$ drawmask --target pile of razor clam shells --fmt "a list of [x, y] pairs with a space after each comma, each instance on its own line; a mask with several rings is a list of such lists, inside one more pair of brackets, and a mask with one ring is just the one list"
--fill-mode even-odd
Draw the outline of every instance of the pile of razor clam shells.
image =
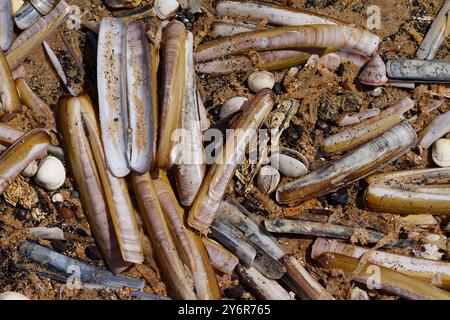
[[195, 0], [0, 0], [0, 300], [53, 299], [230, 299], [303, 300], [450, 299], [450, 81], [450, 0], [418, 1], [336, 1], [314, 0], [281, 1]]

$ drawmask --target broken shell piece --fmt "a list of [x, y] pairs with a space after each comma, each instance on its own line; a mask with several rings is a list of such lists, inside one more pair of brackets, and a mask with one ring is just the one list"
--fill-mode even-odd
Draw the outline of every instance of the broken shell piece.
[[111, 8], [118, 9], [128, 9], [138, 7], [142, 2], [142, 0], [105, 0], [106, 4]]
[[267, 166], [262, 167], [258, 173], [257, 178], [257, 185], [258, 187], [263, 193], [268, 194], [272, 193], [276, 188], [278, 185], [280, 181], [280, 175], [279, 171], [275, 168], [269, 165], [265, 165]]
[[379, 55], [376, 55], [368, 62], [358, 77], [360, 82], [366, 85], [378, 86], [386, 84], [388, 80], [386, 73], [386, 66]]
[[0, 300], [30, 300], [29, 298], [22, 294], [17, 292], [8, 291], [0, 294]]
[[281, 172], [285, 176], [292, 178], [297, 178], [307, 174], [308, 173], [308, 169], [306, 165], [300, 161], [292, 157], [288, 156], [284, 154], [275, 153], [271, 155], [271, 164]]
[[36, 239], [57, 240], [65, 240], [63, 230], [57, 227], [52, 228], [42, 227], [36, 227], [34, 228], [30, 228], [29, 231], [31, 236]]
[[274, 87], [275, 83], [275, 79], [273, 74], [267, 71], [258, 71], [251, 74], [248, 79], [248, 85], [251, 90], [255, 93], [259, 92], [261, 90], [266, 88], [271, 89]]
[[450, 139], [439, 139], [434, 143], [432, 151], [432, 158], [433, 160], [438, 166], [443, 167], [449, 167], [450, 165]]
[[38, 169], [38, 165], [36, 161], [34, 159], [21, 173], [23, 177], [30, 178], [36, 175]]
[[36, 175], [35, 180], [37, 184], [41, 186], [50, 191], [55, 190], [62, 186], [64, 183], [66, 175], [64, 166], [60, 160], [52, 156], [48, 156], [41, 162]]
[[239, 96], [236, 96], [225, 101], [221, 107], [220, 118], [221, 119], [227, 118], [229, 116], [240, 111], [245, 104], [249, 102], [247, 98]]
[[64, 201], [64, 198], [61, 193], [55, 193], [52, 197], [52, 202], [55, 203], [59, 203]]
[[352, 289], [351, 294], [351, 300], [370, 300], [369, 296], [368, 296], [367, 292], [357, 287], [356, 287]]
[[162, 20], [164, 20], [174, 15], [178, 9], [179, 8], [179, 4], [177, 0], [155, 0], [154, 5], [155, 10], [156, 8], [156, 15]]
[[43, 16], [48, 14], [58, 2], [60, 0], [29, 0], [29, 1], [36, 10]]

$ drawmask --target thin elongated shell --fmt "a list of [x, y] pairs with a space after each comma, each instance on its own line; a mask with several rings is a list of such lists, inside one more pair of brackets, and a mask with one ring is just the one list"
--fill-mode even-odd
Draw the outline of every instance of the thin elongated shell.
[[234, 255], [218, 243], [205, 237], [202, 240], [207, 250], [212, 265], [214, 269], [226, 274], [231, 274], [238, 264], [240, 260]]
[[163, 273], [167, 279], [174, 298], [183, 299], [197, 299], [193, 288], [193, 284], [186, 272], [186, 269], [178, 252], [163, 211], [160, 204], [152, 179], [148, 173], [141, 176], [132, 173], [131, 180], [137, 198], [146, 229], [151, 241], [159, 264]]
[[0, 114], [5, 113], [18, 112], [21, 106], [17, 90], [15, 86], [13, 78], [10, 67], [5, 57], [4, 53], [0, 49], [0, 87], [1, 101], [3, 106], [0, 110]]
[[[378, 286], [383, 290], [399, 296], [406, 299], [417, 300], [450, 300], [450, 294], [443, 290], [402, 274], [398, 272], [382, 267], [368, 263], [362, 269], [353, 279], [358, 282], [366, 285], [370, 280], [370, 277], [374, 274], [372, 270], [375, 268], [379, 273], [379, 281]], [[356, 271], [359, 263], [358, 259], [339, 254], [326, 253], [318, 258], [320, 264], [324, 267], [330, 270], [334, 269], [341, 270], [346, 274], [351, 274]]]
[[0, 3], [0, 49], [4, 51], [8, 50], [12, 42], [13, 38], [13, 29], [12, 6], [12, 0], [1, 0]]
[[163, 86], [162, 88], [163, 92], [160, 118], [160, 125], [158, 146], [157, 159], [157, 167], [163, 169], [169, 169], [172, 165], [177, 155], [172, 153], [175, 151], [173, 147], [175, 141], [173, 136], [176, 130], [180, 128], [181, 120], [181, 112], [184, 101], [185, 79], [185, 48], [186, 34], [184, 24], [174, 20], [167, 25], [163, 30], [164, 46], [164, 57]]
[[128, 158], [127, 132], [128, 122], [126, 72], [126, 25], [118, 19], [112, 18], [105, 18], [101, 21], [98, 40], [97, 71], [97, 76], [99, 100], [99, 112], [102, 138], [104, 146], [107, 164], [112, 173], [118, 177], [124, 177], [130, 172], [130, 168]]
[[198, 62], [211, 60], [229, 55], [243, 54], [252, 51], [288, 50], [317, 49], [319, 54], [326, 54], [337, 50], [341, 48], [355, 50], [359, 51], [367, 55], [371, 55], [378, 47], [380, 40], [377, 36], [368, 31], [347, 26], [321, 25], [310, 25], [308, 26], [295, 26], [274, 28], [267, 30], [246, 33], [204, 43], [199, 46], [194, 58]]
[[379, 169], [380, 166], [396, 159], [400, 156], [407, 152], [416, 141], [417, 137], [414, 129], [407, 123], [402, 122], [383, 134], [348, 154], [339, 160], [331, 162], [317, 170], [297, 180], [282, 186], [277, 190], [276, 197], [277, 201], [282, 204], [291, 205], [297, 204], [301, 202], [336, 190], [350, 183], [360, 179]]
[[47, 131], [43, 129], [35, 129], [26, 133], [6, 150], [0, 157], [0, 193], [1, 195], [4, 191], [25, 168], [33, 161], [46, 155], [48, 147], [51, 142], [51, 138]]
[[265, 20], [272, 24], [279, 25], [293, 25], [326, 24], [337, 24], [339, 21], [329, 17], [304, 10], [276, 4], [264, 3], [253, 1], [247, 1], [243, 2], [235, 1], [219, 1], [216, 6], [216, 10], [221, 16], [238, 17], [242, 19]]
[[189, 266], [195, 285], [197, 297], [202, 300], [209, 299], [220, 299], [220, 294], [218, 284], [207, 252], [200, 238], [190, 230], [185, 227], [184, 220], [184, 211], [178, 203], [176, 196], [171, 188], [170, 183], [167, 177], [164, 173], [160, 172], [158, 178], [153, 181], [162, 208], [169, 223], [169, 226], [176, 240], [175, 243], [182, 258], [184, 257], [186, 265]]
[[434, 169], [424, 169], [393, 172], [374, 175], [367, 178], [369, 185], [366, 191], [365, 197], [367, 205], [373, 210], [384, 212], [411, 214], [450, 214], [450, 189], [446, 184], [450, 179], [450, 168], [436, 168]]
[[69, 162], [85, 214], [87, 218], [97, 244], [107, 265], [113, 273], [119, 273], [129, 267], [130, 263], [124, 261], [121, 254], [107, 202], [105, 192], [102, 186], [100, 175], [96, 166], [93, 152], [85, 135], [81, 113], [81, 101], [77, 98], [68, 98], [60, 101], [60, 113], [59, 122], [64, 144], [67, 150]]
[[16, 69], [23, 61], [27, 56], [34, 52], [34, 50], [42, 44], [42, 42], [60, 27], [68, 17], [70, 13], [69, 6], [65, 0], [60, 0], [53, 10], [46, 16], [42, 17], [26, 30], [21, 33], [13, 42], [10, 48], [7, 52], [6, 57], [11, 69]]
[[433, 121], [426, 127], [423, 130], [420, 134], [420, 139], [419, 144], [422, 148], [427, 149], [437, 140], [442, 137], [450, 131], [450, 111], [440, 115], [433, 119]]
[[142, 2], [142, 0], [105, 0], [105, 3], [110, 7], [115, 9], [134, 8], [139, 6]]
[[227, 139], [232, 143], [226, 143], [224, 147], [219, 153], [215, 161], [203, 182], [200, 190], [189, 213], [188, 222], [190, 226], [201, 232], [206, 232], [213, 221], [216, 213], [224, 196], [229, 183], [235, 173], [237, 166], [245, 155], [245, 150], [251, 137], [262, 124], [269, 114], [275, 103], [275, 95], [271, 90], [265, 89], [259, 92], [253, 100], [249, 108], [246, 109], [235, 126], [234, 135]]
[[155, 149], [154, 124], [154, 108], [157, 108], [157, 97], [154, 95], [156, 83], [153, 82], [153, 66], [151, 60], [148, 40], [142, 22], [137, 21], [128, 25], [127, 34], [127, 91], [128, 97], [129, 127], [131, 131], [130, 138], [131, 149], [130, 162], [131, 169], [139, 173], [144, 173], [150, 170], [151, 163]]

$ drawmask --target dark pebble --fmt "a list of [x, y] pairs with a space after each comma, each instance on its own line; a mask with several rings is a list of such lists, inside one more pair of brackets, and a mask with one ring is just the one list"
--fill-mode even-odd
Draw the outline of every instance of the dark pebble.
[[60, 252], [64, 252], [66, 249], [66, 241], [53, 239], [52, 241], [51, 239], [51, 245], [56, 251]]
[[61, 208], [58, 212], [59, 215], [65, 219], [67, 219], [68, 220], [73, 218], [74, 217], [74, 213], [73, 212], [70, 208], [64, 207], [65, 208]]
[[76, 228], [75, 231], [78, 236], [82, 237], [86, 237], [88, 236], [87, 232], [80, 228]]
[[273, 92], [278, 95], [280, 95], [282, 93], [283, 89], [281, 83], [277, 82], [276, 82], [273, 88]]
[[225, 289], [224, 292], [224, 293], [227, 298], [234, 299], [238, 299], [242, 297], [245, 292], [245, 291], [242, 285], [239, 285], [237, 286]]
[[219, 118], [219, 117], [221, 110], [222, 105], [220, 105], [216, 107], [212, 109], [211, 108], [210, 114], [215, 118]]
[[18, 220], [22, 221], [26, 220], [28, 214], [27, 210], [26, 210], [22, 208], [17, 208], [15, 212], [15, 216]]
[[345, 72], [345, 68], [344, 64], [341, 63], [336, 71], [335, 70], [336, 75], [341, 76], [339, 77], [343, 76], [344, 72]]
[[337, 191], [329, 194], [328, 194], [326, 199], [329, 204], [332, 205], [336, 206], [337, 205], [343, 205], [347, 204], [348, 200], [348, 191], [346, 188], [342, 188]]
[[77, 191], [73, 190], [70, 195], [71, 198], [79, 198], [79, 193]]
[[92, 245], [87, 247], [86, 246], [85, 253], [86, 255], [89, 259], [98, 261], [101, 260], [102, 260], [102, 256], [100, 252], [97, 248], [97, 247]]

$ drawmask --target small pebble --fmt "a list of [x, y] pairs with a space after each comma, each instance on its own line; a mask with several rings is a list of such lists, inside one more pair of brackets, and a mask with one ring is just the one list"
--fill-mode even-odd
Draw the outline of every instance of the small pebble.
[[281, 83], [277, 82], [276, 82], [273, 88], [273, 92], [278, 95], [280, 95], [281, 94], [283, 89]]
[[340, 64], [337, 70], [335, 71], [336, 75], [341, 76], [339, 77], [343, 76], [344, 72], [345, 72], [345, 68], [344, 64]]
[[28, 214], [27, 210], [26, 210], [22, 208], [17, 208], [15, 212], [15, 216], [18, 220], [22, 221], [26, 220]]
[[86, 246], [85, 253], [86, 255], [89, 259], [98, 261], [101, 260], [102, 260], [102, 256], [100, 252], [97, 248], [97, 247], [92, 245], [87, 247]]
[[335, 206], [338, 205], [343, 205], [347, 204], [348, 200], [348, 192], [346, 188], [342, 188], [337, 191], [329, 194], [328, 194], [326, 198], [328, 203], [331, 205]]
[[378, 87], [376, 88], [370, 92], [370, 95], [374, 97], [378, 97], [382, 95], [383, 91], [381, 87]]
[[224, 292], [224, 293], [227, 298], [234, 299], [238, 299], [242, 297], [245, 292], [245, 291], [242, 285], [239, 285], [237, 286], [225, 289]]
[[64, 207], [65, 208], [61, 208], [58, 212], [59, 215], [65, 219], [67, 219], [68, 220], [73, 218], [74, 217], [74, 213], [73, 212], [70, 208]]
[[73, 190], [70, 195], [71, 198], [79, 198], [79, 193], [75, 190]]
[[52, 202], [54, 203], [63, 202], [64, 200], [64, 199], [61, 193], [55, 193], [52, 197]]
[[64, 252], [66, 249], [66, 241], [53, 239], [52, 241], [51, 239], [51, 246], [56, 250], [60, 252]]

